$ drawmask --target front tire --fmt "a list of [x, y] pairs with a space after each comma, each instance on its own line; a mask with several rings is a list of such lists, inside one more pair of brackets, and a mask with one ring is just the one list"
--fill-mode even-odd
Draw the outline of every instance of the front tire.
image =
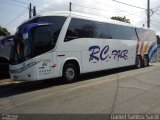
[[64, 80], [68, 83], [72, 83], [76, 81], [78, 74], [78, 72], [76, 66], [74, 64], [68, 63], [70, 64], [66, 64], [64, 67], [63, 72], [63, 76]]

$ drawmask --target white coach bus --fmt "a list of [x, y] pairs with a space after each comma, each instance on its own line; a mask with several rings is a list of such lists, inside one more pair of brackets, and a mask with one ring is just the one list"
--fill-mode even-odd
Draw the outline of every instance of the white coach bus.
[[54, 12], [54, 13], [35, 17], [21, 24], [17, 29], [17, 31], [14, 36], [14, 43], [11, 54], [10, 61], [10, 75], [12, 79], [19, 80], [42, 80], [51, 78], [62, 77], [69, 82], [74, 82], [79, 74], [115, 68], [136, 65], [138, 69], [143, 66], [145, 67], [149, 65], [149, 61], [156, 52], [156, 35], [154, 31], [150, 29], [136, 27], [132, 25], [120, 22], [108, 20], [104, 18], [95, 17], [93, 16], [67, 12]]

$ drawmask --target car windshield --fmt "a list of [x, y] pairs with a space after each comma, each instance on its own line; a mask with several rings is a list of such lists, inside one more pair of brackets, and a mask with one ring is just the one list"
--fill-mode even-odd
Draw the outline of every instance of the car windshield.
[[[27, 22], [18, 27], [17, 31], [14, 37], [14, 45], [13, 45], [11, 54], [10, 59], [10, 64], [17, 64], [34, 57], [38, 55], [42, 54], [54, 48], [56, 44], [59, 34], [66, 19], [66, 17], [54, 16], [46, 16], [44, 17], [38, 17]], [[27, 32], [25, 31], [28, 30]]]

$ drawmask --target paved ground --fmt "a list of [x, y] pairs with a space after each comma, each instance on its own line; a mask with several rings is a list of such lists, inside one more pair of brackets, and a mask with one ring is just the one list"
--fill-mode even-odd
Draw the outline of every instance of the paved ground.
[[127, 67], [125, 70], [117, 70], [105, 71], [96, 73], [88, 74], [81, 76], [80, 81], [72, 84], [65, 84], [58, 80], [47, 80], [47, 82], [41, 81], [42, 82], [26, 83], [28, 85], [17, 87], [12, 87], [4, 90], [0, 90], [0, 113], [61, 113], [120, 113], [160, 113], [160, 63], [157, 63], [147, 68], [143, 68], [138, 70], [133, 69], [129, 71]]

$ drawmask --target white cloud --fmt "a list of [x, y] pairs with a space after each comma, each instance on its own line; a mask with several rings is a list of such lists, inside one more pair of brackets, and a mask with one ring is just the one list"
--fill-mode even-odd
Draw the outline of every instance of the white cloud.
[[[113, 16], [125, 16], [130, 20], [132, 24], [140, 26], [143, 26], [144, 23], [146, 27], [146, 12], [145, 10], [136, 8], [118, 3], [111, 0], [44, 0], [44, 2], [45, 4], [37, 8], [38, 13], [40, 13], [52, 11], [68, 11], [69, 9], [69, 2], [72, 1], [72, 10], [76, 12], [84, 13], [89, 14], [106, 17], [107, 18], [109, 18]], [[144, 8], [148, 7], [147, 6], [147, 0], [125, 0], [119, 0], [119, 1]], [[151, 27], [153, 27], [156, 31], [160, 32], [160, 25], [158, 22], [160, 18], [160, 15], [157, 15], [154, 13], [151, 17]], [[160, 1], [156, 0], [151, 0], [151, 9], [156, 7], [156, 6], [160, 5]], [[90, 9], [93, 8], [95, 9]], [[99, 10], [102, 9], [104, 10]], [[160, 14], [160, 10], [159, 13]]]
[[[133, 23], [133, 24], [137, 24], [140, 21], [145, 20], [145, 16], [145, 12], [140, 9], [135, 8], [121, 4], [114, 2], [111, 0], [107, 0], [107, 2], [104, 0], [98, 1], [92, 0], [86, 0], [80, 1], [76, 0], [72, 0], [72, 10], [78, 12], [90, 14], [101, 16], [109, 18], [113, 16], [125, 16], [129, 18]], [[39, 10], [39, 12], [47, 12], [52, 10], [57, 11], [61, 11], [68, 10], [69, 8], [69, 4], [70, 0], [58, 0], [60, 1], [55, 0], [49, 1], [51, 0], [45, 0], [47, 4], [44, 4]], [[138, 5], [142, 7], [145, 7], [146, 5], [146, 3], [141, 1], [140, 3], [138, 0], [132, 0], [134, 1], [130, 1], [129, 4], [132, 4], [136, 6], [135, 1], [138, 1], [139, 3]], [[128, 0], [124, 0], [122, 1], [128, 3]], [[130, 15], [134, 13], [136, 15]], [[94, 9], [90, 9], [92, 8], [96, 8]], [[90, 8], [88, 8], [89, 6]], [[143, 13], [144, 15], [142, 15]], [[103, 10], [100, 10], [101, 9]], [[139, 14], [140, 13], [142, 14]]]

